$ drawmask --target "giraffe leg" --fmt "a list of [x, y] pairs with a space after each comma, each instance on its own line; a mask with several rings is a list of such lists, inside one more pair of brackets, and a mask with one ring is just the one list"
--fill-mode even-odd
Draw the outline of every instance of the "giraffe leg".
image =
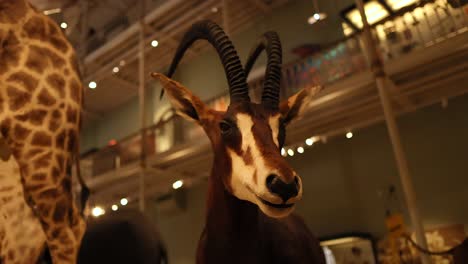
[[[80, 245], [86, 229], [86, 223], [84, 219], [80, 217], [74, 217], [72, 221], [72, 230], [74, 234], [76, 242]], [[72, 211], [72, 215], [74, 216], [78, 216], [82, 214], [74, 202], [73, 204]]]
[[43, 201], [44, 197], [53, 193], [60, 194], [63, 190], [51, 189], [45, 189], [31, 194], [31, 198], [38, 208], [37, 212], [47, 238], [47, 244], [54, 264], [57, 263], [76, 263], [77, 249], [75, 235], [68, 221], [64, 221], [66, 217], [66, 208], [70, 202], [65, 199], [58, 200], [56, 204], [51, 204], [47, 200]]
[[[64, 153], [57, 154], [48, 149], [37, 148], [34, 152], [33, 158], [26, 160], [27, 154], [17, 155], [23, 181], [25, 191], [35, 207], [47, 239], [47, 243], [52, 259], [53, 263], [74, 264], [77, 260], [78, 242], [73, 231], [73, 222], [79, 225], [79, 221], [73, 219], [74, 204], [71, 193], [70, 177], [65, 174], [66, 159], [57, 157], [63, 157]], [[17, 153], [21, 149], [14, 149], [12, 153]]]
[[59, 199], [56, 204], [51, 204], [47, 200], [43, 200], [45, 196], [52, 194], [60, 194], [63, 190], [51, 189], [31, 193], [31, 198], [38, 208], [38, 214], [45, 233], [47, 238], [47, 243], [52, 257], [53, 263], [76, 263], [77, 251], [77, 242], [73, 231], [68, 221], [63, 221], [67, 217], [65, 212], [69, 202], [67, 199]]

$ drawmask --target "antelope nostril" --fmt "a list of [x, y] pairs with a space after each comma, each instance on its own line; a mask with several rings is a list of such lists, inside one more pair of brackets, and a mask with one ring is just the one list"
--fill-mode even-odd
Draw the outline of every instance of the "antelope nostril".
[[299, 189], [299, 181], [297, 175], [294, 179], [294, 182], [288, 183], [283, 182], [278, 176], [274, 174], [270, 174], [267, 178], [266, 180], [266, 184], [269, 191], [274, 194], [277, 195], [282, 198], [283, 202], [285, 202], [290, 198], [292, 197], [297, 196]]
[[300, 177], [296, 176], [294, 177], [294, 181], [297, 187], [300, 187], [299, 178]]
[[266, 179], [266, 184], [269, 189], [270, 189], [270, 187], [273, 183], [275, 180], [276, 178], [277, 180], [278, 176], [274, 174], [270, 174]]

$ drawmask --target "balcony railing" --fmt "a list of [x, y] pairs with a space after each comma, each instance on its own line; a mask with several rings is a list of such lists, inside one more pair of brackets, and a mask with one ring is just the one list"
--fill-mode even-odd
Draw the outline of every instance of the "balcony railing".
[[[461, 8], [454, 8], [444, 1], [435, 1], [419, 7], [373, 28], [374, 36], [377, 41], [383, 61], [389, 61], [397, 59], [419, 49], [423, 49], [444, 40], [465, 32], [468, 28], [467, 16]], [[286, 98], [305, 87], [321, 85], [325, 89], [331, 84], [368, 69], [365, 56], [361, 49], [360, 40], [358, 34], [352, 34], [340, 42], [298, 61], [283, 66], [281, 90], [281, 97]], [[146, 145], [147, 155], [162, 154], [167, 151], [179, 148], [185, 144], [197, 140], [207, 140], [199, 127], [183, 121], [172, 112], [168, 112], [161, 121], [147, 128], [147, 138], [143, 141]], [[139, 131], [123, 139], [109, 143], [109, 145], [82, 158], [82, 173], [87, 177], [98, 177], [103, 173], [120, 168], [139, 159], [141, 151], [141, 140]], [[205, 102], [215, 109], [222, 110], [226, 108], [229, 103], [229, 97], [227, 92]], [[254, 101], [258, 101], [262, 90], [263, 76], [250, 82], [250, 96]]]

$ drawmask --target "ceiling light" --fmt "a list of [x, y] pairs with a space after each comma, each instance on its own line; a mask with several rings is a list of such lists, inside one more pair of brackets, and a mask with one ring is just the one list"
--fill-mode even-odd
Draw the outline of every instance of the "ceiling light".
[[[367, 20], [370, 25], [373, 25], [382, 20], [390, 15], [386, 8], [377, 0], [373, 0], [366, 3], [364, 7]], [[363, 26], [362, 21], [359, 10], [355, 8], [345, 14], [345, 17], [355, 26], [361, 30]]]
[[346, 23], [342, 23], [342, 27], [344, 35], [347, 36], [351, 35], [353, 32], [354, 34], [354, 32], [353, 28]]
[[68, 26], [69, 25], [65, 22], [62, 22], [60, 25], [60, 26], [62, 29], [66, 29]]
[[118, 206], [115, 204], [111, 206], [112, 211], [117, 211], [118, 210]]
[[304, 148], [302, 147], [298, 147], [297, 150], [297, 152], [301, 154], [304, 153]]
[[182, 187], [183, 186], [183, 182], [182, 180], [179, 180], [175, 181], [172, 185], [173, 189], [178, 189]]
[[288, 149], [288, 151], [287, 152], [289, 156], [294, 156], [294, 151], [292, 149]]
[[120, 201], [120, 203], [123, 207], [124, 206], [128, 204], [128, 199], [124, 198], [123, 197]]
[[61, 8], [53, 8], [55, 9], [51, 9], [43, 11], [44, 16], [45, 15], [49, 15], [56, 14], [61, 12]]
[[211, 11], [214, 13], [218, 12], [218, 8], [217, 7], [213, 7], [212, 6]]
[[105, 210], [102, 208], [98, 206], [94, 207], [92, 210], [92, 214], [94, 217], [98, 217], [105, 214]]
[[285, 149], [283, 147], [281, 150], [281, 154], [282, 156], [286, 156], [287, 154]]
[[314, 13], [316, 14], [312, 14], [314, 15], [308, 18], [308, 23], [312, 25], [313, 24], [319, 21], [323, 20], [328, 16], [324, 13]]
[[89, 81], [88, 87], [91, 89], [95, 89], [97, 87], [97, 83], [93, 81], [91, 81], [90, 83]]
[[151, 42], [151, 46], [153, 47], [157, 47], [159, 44], [160, 43], [156, 40], [152, 40]]
[[321, 13], [319, 10], [318, 1], [316, 0], [313, 1], [315, 13], [310, 17], [308, 19], [308, 23], [312, 25], [313, 24], [319, 21], [323, 20], [328, 16], [324, 13]]
[[353, 137], [353, 133], [351, 132], [347, 132], [346, 134], [346, 138], [350, 139], [351, 138]]
[[117, 67], [114, 67], [112, 71], [114, 72], [112, 73], [118, 73], [120, 71], [119, 67], [115, 66]]
[[311, 146], [314, 144], [314, 139], [313, 138], [309, 138], [305, 140], [306, 145]]

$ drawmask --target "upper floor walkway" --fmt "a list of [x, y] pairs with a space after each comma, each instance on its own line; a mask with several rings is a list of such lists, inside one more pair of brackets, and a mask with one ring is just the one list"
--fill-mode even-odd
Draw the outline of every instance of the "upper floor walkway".
[[[447, 6], [444, 11], [437, 14], [439, 23], [433, 25], [428, 15], [417, 15], [418, 10], [413, 10], [382, 25], [374, 27], [374, 36], [377, 41], [386, 72], [389, 78], [387, 87], [391, 96], [391, 102], [398, 116], [432, 104], [440, 103], [444, 106], [450, 98], [461, 95], [468, 92], [468, 19], [465, 13]], [[283, 67], [281, 96], [285, 98], [305, 87], [321, 85], [323, 89], [308, 106], [303, 118], [288, 127], [285, 149], [295, 150], [299, 146], [305, 146], [304, 140], [311, 138], [317, 143], [326, 142], [329, 138], [375, 124], [384, 120], [383, 114], [373, 75], [368, 67], [365, 54], [362, 50], [360, 37], [356, 34], [350, 34], [347, 38], [329, 47]], [[192, 124], [181, 119], [169, 111], [160, 122], [147, 128], [147, 136], [144, 140], [147, 152], [147, 169], [143, 172], [145, 176], [145, 195], [151, 197], [167, 193], [176, 180], [183, 179], [185, 184], [189, 185], [206, 178], [210, 172], [212, 153], [208, 140], [201, 129]], [[82, 171], [94, 193], [93, 200], [102, 205], [109, 205], [124, 197], [136, 201], [138, 197], [138, 177], [142, 172], [139, 161], [141, 145], [138, 130], [135, 133], [117, 141], [111, 141], [108, 146], [83, 156], [81, 161]], [[255, 71], [249, 83], [251, 97], [258, 100], [263, 80], [263, 68]], [[209, 105], [217, 109], [225, 109], [228, 103], [227, 92], [207, 101]], [[409, 14], [414, 23], [408, 23], [407, 18]]]

